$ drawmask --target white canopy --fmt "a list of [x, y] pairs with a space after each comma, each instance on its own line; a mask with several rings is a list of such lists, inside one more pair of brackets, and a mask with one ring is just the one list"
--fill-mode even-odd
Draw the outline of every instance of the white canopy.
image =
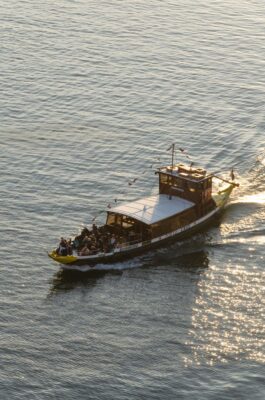
[[165, 219], [182, 212], [188, 209], [193, 207], [195, 204], [189, 201], [178, 197], [172, 196], [170, 200], [168, 195], [159, 194], [153, 196], [142, 198], [138, 200], [128, 203], [117, 206], [107, 211], [112, 213], [116, 213], [128, 216], [149, 225], [153, 224], [157, 222]]

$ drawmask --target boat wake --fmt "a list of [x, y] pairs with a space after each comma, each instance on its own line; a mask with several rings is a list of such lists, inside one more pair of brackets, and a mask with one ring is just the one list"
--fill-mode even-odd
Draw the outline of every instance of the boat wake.
[[89, 265], [74, 265], [74, 267], [69, 265], [64, 265], [60, 267], [65, 271], [91, 272], [96, 271], [94, 272], [115, 271], [121, 271], [127, 269], [140, 268], [143, 264], [143, 258], [145, 257], [136, 257], [136, 258], [129, 260], [121, 262], [111, 263], [106, 264], [100, 263], [93, 266]]
[[[241, 197], [236, 201], [235, 202], [237, 204], [261, 204], [261, 205], [265, 204], [265, 191], [263, 192], [257, 193], [249, 195], [244, 195], [246, 196]], [[230, 204], [234, 204], [234, 202], [233, 202]]]
[[223, 246], [227, 247], [231, 246], [232, 247], [240, 245], [248, 245], [248, 246], [254, 243], [257, 244], [265, 244], [265, 231], [264, 227], [259, 229], [247, 229], [244, 231], [231, 232], [230, 234], [225, 235], [220, 238], [216, 240], [214, 239], [207, 243], [206, 247], [212, 248], [219, 247], [223, 247]]

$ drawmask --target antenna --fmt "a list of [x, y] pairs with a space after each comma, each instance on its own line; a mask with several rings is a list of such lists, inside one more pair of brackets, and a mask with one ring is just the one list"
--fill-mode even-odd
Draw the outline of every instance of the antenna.
[[175, 149], [175, 145], [173, 142], [172, 147], [172, 171], [173, 173], [174, 161], [174, 155]]

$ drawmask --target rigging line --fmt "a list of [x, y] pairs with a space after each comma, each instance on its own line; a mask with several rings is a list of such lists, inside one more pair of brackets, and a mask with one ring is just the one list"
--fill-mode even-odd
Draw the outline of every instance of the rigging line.
[[[179, 151], [186, 158], [190, 161], [191, 161], [191, 156], [188, 154], [186, 150], [180, 147], [179, 148], [175, 150], [175, 143], [173, 143], [167, 150], [167, 152], [163, 150], [163, 154], [167, 155], [168, 157], [168, 151], [172, 149], [172, 166], [174, 161], [173, 157], [178, 154], [179, 154]], [[129, 186], [133, 186], [133, 185], [136, 181], [140, 179], [139, 175], [145, 175], [148, 171], [149, 170], [145, 170], [139, 174], [138, 175], [138, 177], [131, 180], [127, 181], [127, 185]], [[154, 161], [153, 162], [149, 168], [153, 169], [153, 164], [156, 164], [157, 161], [161, 162], [161, 157], [155, 157]], [[126, 193], [128, 191], [123, 189], [118, 192], [118, 195], [122, 195]], [[116, 204], [119, 201], [123, 201], [123, 199], [121, 199], [115, 198], [114, 200]], [[218, 173], [224, 171], [216, 171], [214, 174]], [[151, 189], [153, 189], [153, 188], [156, 183], [155, 181]], [[97, 214], [98, 215], [103, 212], [102, 211]], [[239, 165], [242, 163], [238, 163]], [[193, 162], [190, 163], [194, 164]], [[221, 177], [216, 177], [219, 178]]]
[[[140, 175], [144, 175], [151, 169], [149, 168], [153, 168], [153, 164], [156, 164], [157, 161], [161, 159], [158, 157], [156, 157], [156, 158], [150, 167], [139, 174], [138, 175], [137, 177], [132, 179], [132, 178], [128, 181], [127, 182], [126, 188], [123, 188], [123, 189], [118, 192], [117, 197], [113, 199], [115, 203], [115, 204], [119, 201], [126, 201], [122, 199], [118, 199], [119, 194], [120, 195], [124, 195], [127, 192], [129, 187], [133, 186], [134, 183], [140, 179], [139, 176]], [[106, 211], [105, 210], [104, 208], [104, 210], [100, 210], [92, 219], [92, 220], [90, 221], [95, 222], [99, 215]], [[109, 210], [112, 206], [112, 202], [113, 201], [109, 202], [106, 208], [109, 208]], [[151, 191], [156, 183], [156, 182], [152, 185]], [[123, 184], [124, 186], [125, 187], [125, 184]]]

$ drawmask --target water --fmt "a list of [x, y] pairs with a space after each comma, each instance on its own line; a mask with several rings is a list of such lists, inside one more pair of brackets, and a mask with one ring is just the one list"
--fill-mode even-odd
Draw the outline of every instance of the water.
[[[1, 399], [183, 399], [264, 399], [265, 346], [264, 259], [265, 180], [264, 119], [264, 42], [265, 4], [254, 0], [242, 1], [168, 0], [162, 1], [47, 1], [42, 4], [33, 0], [7, 2], [0, 0], [1, 10], [0, 138], [1, 244], [1, 291], [0, 298], [1, 344], [0, 395]], [[126, 262], [110, 265], [107, 272], [100, 265], [94, 274], [65, 274], [47, 256], [46, 251], [53, 247], [61, 235], [70, 236], [97, 214], [99, 222], [103, 220], [102, 210], [115, 199], [130, 200], [156, 191], [155, 167], [170, 160], [166, 150], [172, 142], [188, 150], [193, 160], [213, 170], [234, 168], [241, 186], [234, 194], [219, 224], [188, 240]], [[128, 187], [128, 180], [138, 176], [137, 184]]]

